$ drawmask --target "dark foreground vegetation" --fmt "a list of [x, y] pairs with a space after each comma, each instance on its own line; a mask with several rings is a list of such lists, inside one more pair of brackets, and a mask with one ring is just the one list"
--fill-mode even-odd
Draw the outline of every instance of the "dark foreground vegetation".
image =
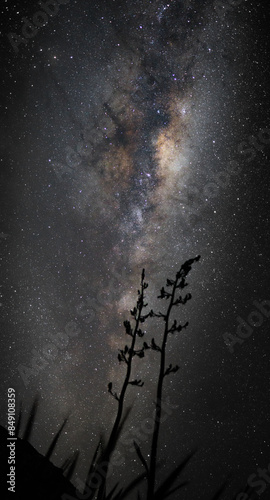
[[[116, 417], [106, 446], [101, 438], [91, 460], [89, 460], [89, 470], [82, 490], [76, 490], [71, 481], [79, 456], [78, 452], [74, 453], [64, 461], [61, 467], [57, 467], [50, 461], [67, 421], [63, 422], [44, 456], [37, 452], [29, 442], [36, 416], [38, 405], [38, 397], [34, 400], [24, 432], [21, 428], [21, 410], [18, 417], [16, 427], [16, 493], [8, 492], [7, 485], [2, 483], [4, 495], [0, 498], [12, 498], [28, 500], [123, 500], [131, 497], [140, 500], [177, 500], [182, 498], [181, 490], [189, 484], [182, 479], [182, 472], [196, 451], [191, 450], [189, 455], [173, 469], [161, 484], [157, 477], [159, 462], [158, 447], [164, 400], [164, 379], [179, 370], [178, 365], [166, 364], [166, 348], [170, 336], [177, 334], [187, 327], [189, 323], [181, 324], [176, 320], [172, 320], [172, 312], [180, 306], [184, 306], [191, 298], [191, 293], [180, 295], [187, 286], [186, 278], [195, 262], [199, 261], [199, 256], [184, 262], [174, 279], [167, 279], [166, 286], [161, 289], [158, 298], [167, 304], [164, 312], [148, 310], [144, 295], [148, 285], [145, 281], [145, 273], [143, 269], [136, 305], [131, 311], [131, 321], [126, 320], [124, 324], [126, 335], [129, 341], [118, 353], [118, 361], [124, 364], [126, 369], [122, 387], [119, 393], [115, 392], [112, 381], [108, 385], [108, 391], [117, 403]], [[153, 431], [150, 442], [148, 460], [144, 456], [139, 445], [135, 440], [133, 443], [137, 456], [143, 467], [143, 472], [127, 485], [117, 484], [108, 492], [107, 480], [110, 461], [126, 421], [130, 414], [130, 408], [125, 408], [125, 397], [128, 390], [134, 386], [142, 388], [144, 383], [141, 379], [132, 379], [132, 364], [135, 357], [143, 359], [147, 350], [157, 351], [160, 359], [157, 381]], [[145, 340], [145, 333], [142, 329], [142, 323], [151, 318], [159, 318], [163, 332], [161, 342], [157, 343], [155, 338]], [[7, 458], [7, 430], [0, 426], [0, 449], [1, 471], [6, 470]], [[235, 494], [232, 500], [250, 500], [255, 497], [248, 486]], [[227, 487], [225, 482], [218, 491], [209, 495], [208, 500], [221, 500]], [[190, 499], [193, 500], [192, 485], [190, 483]]]

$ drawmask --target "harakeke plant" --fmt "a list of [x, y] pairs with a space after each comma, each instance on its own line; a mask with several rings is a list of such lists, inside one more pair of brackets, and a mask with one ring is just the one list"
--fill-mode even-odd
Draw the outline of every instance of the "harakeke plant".
[[[140, 324], [144, 322], [147, 315], [143, 315], [143, 309], [149, 305], [144, 302], [145, 296], [145, 291], [148, 285], [145, 281], [145, 272], [143, 268], [141, 277], [140, 290], [138, 290], [138, 297], [136, 305], [130, 312], [134, 323], [133, 329], [130, 321], [126, 320], [124, 323], [126, 334], [131, 337], [131, 341], [130, 346], [125, 345], [124, 349], [119, 350], [118, 357], [118, 362], [126, 364], [126, 372], [122, 388], [119, 395], [113, 391], [113, 385], [111, 381], [108, 385], [108, 391], [116, 400], [118, 404], [117, 412], [114, 424], [106, 447], [99, 462], [102, 467], [101, 483], [99, 486], [97, 498], [99, 500], [104, 500], [106, 493], [106, 480], [110, 459], [113, 452], [119, 436], [125, 416], [123, 418], [124, 402], [128, 385], [131, 385], [139, 387], [143, 387], [143, 381], [136, 379], [131, 381], [132, 362], [134, 357], [137, 356], [140, 358], [144, 357], [144, 353], [145, 347], [135, 350], [136, 341], [137, 337], [143, 337], [144, 333], [140, 327]], [[99, 464], [95, 472], [97, 475]]]
[[[170, 493], [168, 490], [176, 479], [181, 469], [183, 468], [181, 463], [164, 482], [155, 493], [156, 481], [157, 455], [158, 443], [162, 410], [162, 401], [163, 385], [165, 377], [170, 374], [178, 371], [179, 365], [173, 367], [171, 363], [166, 368], [166, 348], [168, 336], [180, 331], [188, 326], [188, 321], [183, 325], [179, 324], [176, 319], [172, 322], [171, 318], [172, 310], [180, 305], [185, 305], [191, 298], [190, 292], [183, 297], [177, 293], [187, 287], [186, 278], [192, 267], [192, 264], [200, 259], [200, 255], [185, 262], [177, 273], [174, 280], [168, 279], [166, 285], [167, 291], [163, 286], [160, 292], [159, 299], [164, 299], [169, 302], [166, 313], [155, 313], [151, 310], [148, 316], [162, 318], [165, 322], [161, 346], [157, 345], [153, 337], [150, 347], [145, 341], [144, 348], [154, 350], [160, 353], [160, 360], [155, 407], [154, 427], [151, 446], [149, 467], [147, 467], [147, 500], [156, 500], [167, 497]], [[144, 465], [146, 463], [137, 444], [136, 450]], [[187, 458], [189, 459], [192, 455]]]

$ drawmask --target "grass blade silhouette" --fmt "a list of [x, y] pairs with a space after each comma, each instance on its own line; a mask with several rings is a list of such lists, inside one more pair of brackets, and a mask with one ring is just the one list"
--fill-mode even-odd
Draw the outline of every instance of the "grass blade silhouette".
[[[153, 496], [153, 500], [163, 500], [169, 496], [171, 493], [172, 495], [173, 490], [169, 490], [178, 477], [181, 472], [186, 466], [187, 464], [197, 451], [195, 450], [189, 454], [188, 455], [169, 475], [163, 482], [159, 487], [156, 492]], [[177, 486], [176, 489], [178, 489], [186, 485], [186, 481]]]
[[220, 499], [222, 494], [225, 490], [227, 488], [228, 482], [227, 480], [226, 480], [214, 495], [211, 499], [212, 500], [218, 500]]
[[[132, 481], [131, 481], [129, 485], [124, 489], [119, 497], [117, 497], [117, 500], [123, 500], [128, 497], [128, 496], [146, 477], [146, 472], [143, 472], [136, 478]], [[116, 498], [112, 499], [115, 500], [116, 500]]]
[[[93, 497], [95, 492], [93, 489], [89, 491], [91, 478], [92, 476], [95, 472], [96, 468], [96, 464], [98, 453], [101, 447], [102, 436], [100, 439], [93, 456], [88, 472], [85, 483], [84, 491], [83, 495], [85, 496], [88, 492], [88, 499], [91, 500], [92, 500]], [[89, 492], [92, 491], [92, 493]]]
[[171, 495], [180, 489], [188, 485], [189, 483], [190, 485], [190, 481], [187, 480], [181, 483], [177, 486], [171, 490], [166, 494], [165, 493], [164, 499], [169, 498], [170, 494]]
[[[119, 485], [119, 481], [112, 489], [108, 495], [106, 496], [106, 500], [112, 500], [113, 496]], [[115, 500], [116, 497], [114, 497], [114, 500]]]
[[33, 427], [36, 416], [37, 411], [39, 402], [39, 398], [40, 397], [36, 396], [33, 403], [32, 407], [31, 407], [29, 416], [25, 430], [23, 435], [23, 439], [27, 441], [29, 441], [30, 438], [33, 430]]
[[[98, 489], [98, 499], [101, 494], [100, 489], [102, 490], [102, 495], [104, 495], [100, 497], [105, 499], [106, 485], [106, 477], [110, 458], [113, 453], [118, 440], [121, 433], [124, 425], [131, 411], [131, 407], [128, 407], [125, 412], [119, 425], [115, 433], [115, 440], [108, 443], [106, 447], [104, 447], [104, 451], [101, 455], [94, 472], [92, 477], [97, 479], [99, 482], [97, 487], [92, 488], [93, 493], [95, 489]], [[103, 473], [105, 469], [105, 474]]]
[[64, 461], [60, 467], [63, 473], [65, 473], [68, 469], [70, 466], [72, 462], [74, 457], [74, 453], [72, 453], [68, 458], [64, 460]]
[[78, 459], [79, 455], [79, 451], [77, 450], [74, 455], [72, 459], [71, 458], [71, 462], [67, 469], [67, 472], [65, 476], [68, 481], [70, 481], [73, 475]]
[[47, 452], [45, 456], [48, 460], [50, 459], [61, 435], [64, 428], [68, 420], [68, 418], [66, 418], [63, 423], [59, 430], [53, 439], [53, 440], [50, 446], [49, 447]]

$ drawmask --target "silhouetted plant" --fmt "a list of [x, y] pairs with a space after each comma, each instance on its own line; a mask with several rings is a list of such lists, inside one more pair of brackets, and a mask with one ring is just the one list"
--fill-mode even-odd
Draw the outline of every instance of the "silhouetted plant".
[[59, 440], [60, 436], [61, 435], [64, 428], [68, 420], [68, 418], [66, 418], [63, 423], [59, 430], [55, 436], [51, 444], [48, 449], [47, 454], [46, 452], [45, 458], [50, 459]]
[[[32, 432], [38, 406], [38, 397], [34, 399], [25, 428], [22, 439], [18, 438], [21, 428], [22, 411], [20, 410], [16, 426], [16, 433], [18, 450], [23, 449], [25, 443], [29, 465], [43, 458], [44, 477], [48, 479], [48, 488], [54, 488], [51, 492], [47, 488], [40, 492], [40, 498], [48, 498], [49, 493], [51, 500], [76, 500], [81, 497], [90, 500], [124, 500], [129, 498], [132, 491], [140, 486], [142, 482], [146, 477], [147, 487], [146, 496], [147, 500], [165, 500], [187, 485], [189, 481], [182, 481], [179, 485], [173, 486], [179, 476], [192, 457], [194, 452], [190, 453], [178, 466], [174, 468], [161, 484], [156, 485], [156, 473], [159, 465], [157, 459], [159, 431], [163, 408], [163, 384], [165, 377], [178, 371], [180, 366], [171, 364], [166, 365], [166, 348], [169, 335], [177, 333], [188, 326], [187, 322], [182, 325], [176, 320], [171, 318], [173, 308], [186, 304], [191, 298], [191, 294], [187, 294], [183, 297], [177, 293], [187, 287], [186, 278], [192, 267], [192, 264], [200, 259], [199, 256], [185, 262], [177, 273], [175, 280], [167, 279], [166, 287], [162, 287], [158, 299], [168, 301], [167, 311], [155, 313], [152, 309], [148, 314], [143, 314], [143, 309], [148, 306], [144, 301], [144, 293], [148, 285], [144, 282], [146, 272], [142, 271], [140, 288], [136, 305], [130, 312], [134, 322], [134, 327], [127, 319], [124, 323], [126, 334], [131, 337], [131, 343], [118, 351], [118, 362], [126, 364], [126, 372], [120, 393], [114, 392], [112, 381], [108, 385], [108, 391], [117, 402], [117, 412], [115, 421], [106, 447], [101, 437], [94, 453], [81, 494], [70, 482], [79, 457], [79, 451], [75, 451], [64, 462], [60, 468], [53, 466], [49, 460], [53, 453], [68, 419], [65, 420], [53, 439], [44, 458], [34, 450], [28, 442]], [[138, 444], [134, 440], [134, 446], [138, 457], [144, 468], [144, 472], [133, 480], [125, 487], [119, 487], [119, 481], [106, 494], [106, 480], [111, 457], [123, 428], [132, 408], [124, 408], [124, 402], [128, 385], [140, 387], [144, 385], [141, 379], [131, 379], [132, 362], [135, 356], [143, 358], [147, 349], [157, 352], [160, 358], [155, 406], [153, 435], [152, 436], [149, 465], [146, 461]], [[163, 336], [159, 346], [153, 337], [150, 343], [144, 341], [141, 348], [136, 348], [136, 337], [143, 337], [144, 333], [139, 326], [151, 317], [161, 318], [164, 322]], [[27, 484], [26, 489], [19, 498], [25, 498], [25, 492], [29, 500], [36, 498], [36, 490], [30, 491]], [[220, 499], [227, 486], [227, 480], [211, 498], [215, 500]], [[0, 426], [0, 435], [6, 443], [7, 431]], [[250, 487], [246, 486], [242, 493], [252, 495]], [[143, 496], [137, 490], [137, 500], [142, 500]], [[35, 480], [38, 485], [39, 477]], [[92, 480], [97, 480], [95, 485]]]
[[[149, 347], [147, 343], [144, 344], [145, 349], [149, 348], [160, 353], [160, 361], [155, 408], [154, 427], [150, 455], [150, 461], [149, 470], [147, 475], [148, 483], [147, 500], [160, 499], [166, 494], [170, 494], [168, 490], [177, 477], [178, 473], [178, 468], [169, 476], [170, 480], [166, 480], [160, 488], [155, 492], [158, 441], [162, 410], [162, 395], [164, 378], [171, 373], [176, 373], [180, 367], [177, 365], [173, 367], [171, 364], [165, 369], [166, 355], [166, 347], [169, 334], [173, 334], [180, 331], [188, 326], [188, 321], [183, 326], [175, 320], [171, 324], [171, 317], [172, 309], [180, 305], [185, 305], [191, 298], [190, 292], [183, 297], [181, 295], [177, 296], [178, 290], [182, 290], [187, 286], [186, 277], [192, 268], [192, 264], [200, 259], [200, 255], [185, 262], [177, 273], [175, 280], [167, 279], [166, 287], [172, 290], [168, 291], [162, 286], [158, 298], [168, 300], [169, 304], [165, 313], [155, 313], [151, 309], [149, 316], [163, 319], [165, 323], [161, 347], [158, 346], [153, 338]], [[179, 473], [182, 468], [182, 463], [179, 467]]]
[[[29, 441], [33, 430], [33, 426], [37, 411], [39, 402], [39, 398], [37, 397], [36, 397], [31, 408], [26, 426], [23, 436], [23, 438], [25, 441]], [[19, 431], [19, 420], [17, 426], [17, 430]]]
[[102, 464], [101, 484], [98, 487], [98, 492], [97, 499], [102, 500], [105, 498], [106, 486], [106, 480], [110, 458], [114, 450], [119, 435], [120, 427], [124, 406], [124, 401], [128, 385], [133, 385], [138, 387], [142, 387], [144, 383], [140, 380], [130, 380], [131, 376], [132, 362], [134, 357], [136, 356], [140, 358], [144, 357], [144, 347], [136, 350], [135, 347], [137, 337], [144, 337], [144, 332], [140, 329], [140, 324], [144, 322], [147, 316], [142, 314], [143, 310], [148, 304], [144, 302], [144, 293], [148, 286], [148, 285], [145, 281], [145, 272], [143, 268], [141, 277], [140, 290], [138, 290], [138, 297], [136, 305], [130, 312], [134, 323], [133, 329], [129, 320], [125, 320], [124, 323], [126, 334], [131, 337], [131, 346], [125, 345], [124, 349], [120, 349], [118, 355], [118, 362], [126, 364], [126, 372], [122, 388], [119, 395], [114, 391], [112, 381], [108, 385], [108, 392], [115, 398], [118, 403], [116, 418], [105, 450], [102, 455], [96, 469], [95, 468], [94, 474], [98, 475], [98, 470]]

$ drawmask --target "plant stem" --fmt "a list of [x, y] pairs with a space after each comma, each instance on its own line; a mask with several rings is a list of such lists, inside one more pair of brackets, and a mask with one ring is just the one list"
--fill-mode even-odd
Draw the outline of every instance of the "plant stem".
[[118, 401], [118, 407], [117, 414], [115, 420], [105, 452], [102, 457], [102, 481], [98, 493], [97, 500], [103, 500], [105, 493], [106, 480], [110, 458], [113, 451], [115, 447], [119, 434], [119, 430], [124, 406], [124, 401], [127, 389], [130, 379], [132, 364], [132, 359], [133, 359], [137, 333], [139, 329], [140, 321], [144, 304], [144, 274], [142, 274], [141, 283], [141, 289], [139, 297], [137, 303], [137, 310], [136, 321], [134, 329], [132, 335], [132, 340], [127, 359], [127, 368], [125, 377]]
[[167, 311], [165, 318], [165, 324], [162, 344], [161, 351], [161, 356], [159, 374], [158, 378], [157, 391], [155, 411], [155, 422], [152, 439], [150, 458], [149, 474], [148, 479], [148, 485], [147, 500], [152, 500], [154, 495], [156, 472], [157, 448], [159, 433], [162, 409], [162, 395], [164, 375], [165, 368], [166, 348], [167, 339], [169, 331], [169, 323], [170, 315], [173, 304], [175, 297], [175, 293], [178, 280], [176, 280], [173, 287], [169, 305]]

